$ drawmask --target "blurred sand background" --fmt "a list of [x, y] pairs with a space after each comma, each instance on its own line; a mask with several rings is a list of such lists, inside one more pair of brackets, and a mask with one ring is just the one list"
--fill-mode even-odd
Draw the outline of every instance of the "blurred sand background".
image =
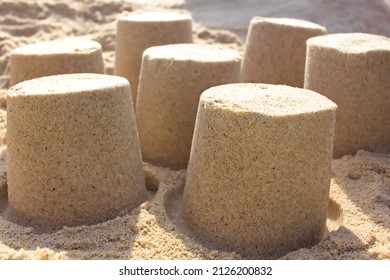
[[[175, 171], [144, 164], [149, 196], [147, 201], [131, 212], [101, 224], [62, 229], [56, 232], [46, 233], [37, 232], [32, 228], [20, 226], [6, 219], [7, 198], [6, 163], [6, 104], [5, 95], [9, 85], [9, 52], [22, 45], [69, 36], [82, 36], [102, 43], [107, 74], [112, 73], [114, 60], [116, 18], [120, 12], [141, 9], [172, 9], [185, 13], [191, 12], [194, 19], [194, 41], [222, 45], [242, 51], [247, 27], [252, 16], [291, 17], [306, 19], [326, 26], [329, 32], [366, 32], [390, 37], [390, 0], [293, 0], [289, 1], [275, 0], [213, 1], [201, 0], [152, 0], [110, 1], [106, 0], [60, 1], [39, 0], [35, 1], [0, 0], [0, 107], [0, 239], [0, 259], [58, 259], [73, 258], [80, 259], [235, 259], [256, 257], [228, 252], [194, 236], [182, 221], [179, 211], [185, 178], [185, 170]], [[285, 255], [283, 259], [390, 259], [390, 155], [360, 151], [355, 155], [333, 161], [333, 177], [331, 183], [327, 228], [324, 240], [314, 247], [301, 249]]]

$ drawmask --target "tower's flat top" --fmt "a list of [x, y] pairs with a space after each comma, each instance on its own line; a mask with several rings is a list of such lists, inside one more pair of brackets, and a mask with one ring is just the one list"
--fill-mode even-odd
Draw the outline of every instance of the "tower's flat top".
[[110, 88], [128, 86], [128, 81], [125, 79], [117, 76], [98, 74], [83, 73], [81, 74], [69, 74], [49, 76], [34, 79], [22, 82], [10, 88], [7, 93], [9, 97], [47, 95], [70, 94], [75, 94], [85, 92], [95, 92]]
[[238, 112], [250, 112], [272, 117], [276, 117], [294, 115], [298, 115], [308, 113], [313, 113], [326, 110], [332, 110], [337, 108], [337, 105], [324, 96], [309, 90], [280, 85], [242, 83], [240, 84], [230, 84], [213, 87], [205, 91], [201, 96], [201, 102], [207, 107], [215, 107], [216, 109], [227, 110]]
[[42, 55], [65, 54], [74, 54], [81, 53], [79, 54], [88, 53], [98, 50], [101, 50], [101, 45], [97, 42], [91, 40], [80, 38], [66, 38], [57, 40], [42, 42], [34, 44], [26, 45], [18, 48], [14, 50], [11, 54], [22, 55]]
[[390, 39], [382, 36], [370, 34], [360, 33], [341, 33], [339, 34], [332, 34], [310, 38], [308, 41], [308, 45], [315, 45], [320, 47], [336, 49], [341, 52], [350, 53], [364, 53], [374, 51], [390, 51]]
[[231, 49], [215, 46], [203, 44], [175, 44], [171, 45], [168, 45], [152, 47], [144, 51], [144, 56], [148, 56], [148, 59], [161, 59], [184, 60], [190, 60], [200, 62], [219, 62], [237, 60], [241, 60], [240, 54], [236, 51]]
[[321, 30], [326, 31], [325, 27], [322, 26], [313, 22], [305, 20], [293, 18], [282, 18], [262, 17], [254, 17], [251, 22], [251, 24], [264, 24], [264, 23], [283, 26], [299, 28], [308, 29]]
[[134, 12], [124, 12], [120, 15], [119, 20], [120, 21], [143, 22], [160, 22], [181, 21], [191, 21], [191, 16], [186, 14], [182, 14], [173, 12], [153, 11], [138, 11]]

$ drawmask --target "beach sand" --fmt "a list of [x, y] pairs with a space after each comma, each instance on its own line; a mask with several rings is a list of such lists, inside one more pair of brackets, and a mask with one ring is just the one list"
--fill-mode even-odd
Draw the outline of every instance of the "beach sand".
[[[116, 17], [121, 11], [138, 9], [138, 6], [126, 1], [85, 0], [76, 2], [37, 1], [22, 1], [2, 0], [0, 4], [0, 108], [0, 211], [0, 259], [257, 259], [256, 255], [239, 254], [214, 245], [197, 237], [186, 225], [181, 216], [181, 207], [186, 171], [182, 170], [176, 171], [151, 165], [147, 162], [143, 164], [148, 192], [148, 200], [127, 214], [123, 213], [116, 218], [91, 226], [66, 227], [55, 232], [39, 232], [33, 228], [20, 225], [11, 221], [8, 216], [7, 200], [6, 161], [6, 102], [5, 95], [9, 85], [9, 54], [14, 48], [27, 44], [70, 36], [80, 36], [97, 41], [102, 44], [107, 74], [113, 72]], [[333, 161], [327, 224], [327, 230], [322, 241], [311, 248], [304, 248], [284, 255], [281, 259], [390, 259], [390, 154], [382, 154], [362, 151], [353, 156], [348, 155]], [[194, 41], [226, 46], [234, 48], [242, 53], [243, 45], [237, 34], [227, 31], [210, 29], [194, 22]], [[181, 8], [180, 1], [171, 1], [175, 10]]]

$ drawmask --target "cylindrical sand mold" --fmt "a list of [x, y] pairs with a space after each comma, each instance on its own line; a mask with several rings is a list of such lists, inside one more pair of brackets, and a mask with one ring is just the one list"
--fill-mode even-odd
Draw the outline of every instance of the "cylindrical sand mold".
[[305, 76], [305, 88], [319, 92], [335, 102], [338, 106], [334, 145], [334, 157], [338, 158], [347, 154], [354, 154], [360, 149], [386, 153], [390, 153], [390, 39], [376, 35], [356, 33], [349, 34], [335, 34], [317, 37], [308, 40], [307, 60]]
[[38, 78], [20, 83], [10, 89], [7, 96], [8, 192], [10, 211], [17, 220], [28, 225], [53, 228], [96, 223], [115, 217], [123, 211], [137, 207], [146, 197], [146, 190], [143, 173], [141, 157], [129, 84], [125, 78], [95, 74], [70, 74]]
[[93, 73], [104, 74], [105, 72], [102, 54], [102, 50], [101, 45], [97, 42], [80, 38], [69, 38], [65, 39], [51, 41], [28, 45], [18, 48], [11, 52], [10, 63], [11, 86], [23, 81], [45, 76], [76, 73]]
[[192, 43], [192, 20], [190, 15], [168, 12], [147, 11], [145, 12], [140, 11], [130, 13], [126, 12], [121, 15], [118, 20], [117, 25], [114, 74], [127, 78], [130, 82], [133, 100], [135, 106], [137, 97], [140, 72], [143, 52], [149, 47], [169, 44]]
[[251, 21], [249, 28], [242, 64], [242, 82], [249, 82], [287, 85], [302, 88], [304, 83], [304, 76], [306, 49], [306, 42], [308, 38], [325, 34], [327, 29], [314, 23], [298, 19], [284, 18], [270, 18], [254, 17]]
[[198, 104], [201, 93], [209, 87], [229, 83], [238, 82], [240, 73], [240, 56], [236, 51], [208, 45], [188, 44], [179, 44], [149, 48], [145, 51], [142, 64], [139, 92], [139, 98], [137, 102], [136, 113], [141, 148], [143, 160], [158, 165], [178, 169], [187, 167], [190, 151]]
[[330, 182], [333, 139], [336, 105], [326, 98], [312, 91], [284, 86], [257, 84], [232, 84], [214, 87], [207, 90], [201, 95], [197, 117], [191, 154], [186, 177], [182, 209], [184, 217], [189, 226], [200, 236], [216, 244], [246, 255], [264, 258], [275, 258], [295, 249], [312, 246], [321, 240], [325, 225]]

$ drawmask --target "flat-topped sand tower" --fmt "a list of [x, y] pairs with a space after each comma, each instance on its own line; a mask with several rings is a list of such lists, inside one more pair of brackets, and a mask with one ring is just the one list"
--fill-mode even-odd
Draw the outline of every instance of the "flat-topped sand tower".
[[8, 176], [8, 194], [10, 211], [16, 220], [28, 225], [53, 228], [97, 223], [117, 216], [122, 210], [131, 209], [139, 205], [146, 197], [146, 192], [134, 113], [128, 81], [120, 77], [95, 74], [72, 74], [46, 77], [26, 81], [11, 88], [8, 92], [7, 112]]
[[148, 48], [144, 53], [136, 111], [136, 116], [143, 160], [156, 165], [178, 169], [187, 167], [199, 99], [202, 92], [210, 87], [223, 84], [238, 82], [240, 73], [240, 56], [236, 51], [208, 45], [192, 44], [178, 44]]
[[304, 20], [288, 18], [272, 18], [254, 17], [250, 23], [242, 64], [242, 82], [249, 82], [275, 84], [287, 85], [302, 88], [304, 83], [305, 58], [306, 54], [306, 42], [308, 38], [325, 34], [326, 30], [323, 26]]
[[115, 55], [115, 63], [114, 74], [127, 78], [130, 82], [134, 106], [137, 98], [139, 77], [143, 52], [149, 47], [162, 45], [184, 43], [192, 43], [192, 20], [190, 15], [171, 12], [153, 11], [139, 11], [135, 12], [124, 12], [119, 18], [117, 22], [116, 44]]
[[335, 102], [338, 106], [334, 145], [334, 157], [338, 158], [346, 154], [354, 154], [360, 149], [386, 153], [390, 153], [390, 38], [375, 35], [358, 33], [349, 34], [335, 34], [317, 37], [308, 40], [307, 59], [305, 78], [305, 88], [321, 93]]
[[335, 118], [336, 105], [325, 97], [311, 91], [292, 87], [260, 84], [233, 84], [214, 87], [207, 90], [201, 95], [185, 185], [182, 210], [185, 219], [189, 225], [199, 236], [217, 244], [247, 255], [264, 258], [273, 258], [302, 247], [310, 247], [321, 240], [325, 226], [331, 173], [332, 147]]
[[40, 77], [53, 75], [77, 73], [97, 73], [104, 74], [105, 70], [103, 61], [101, 45], [97, 42], [80, 38], [67, 38], [65, 39], [55, 40], [28, 45], [18, 48], [11, 52], [10, 61], [10, 71], [11, 78], [10, 82], [11, 86], [23, 81]]

